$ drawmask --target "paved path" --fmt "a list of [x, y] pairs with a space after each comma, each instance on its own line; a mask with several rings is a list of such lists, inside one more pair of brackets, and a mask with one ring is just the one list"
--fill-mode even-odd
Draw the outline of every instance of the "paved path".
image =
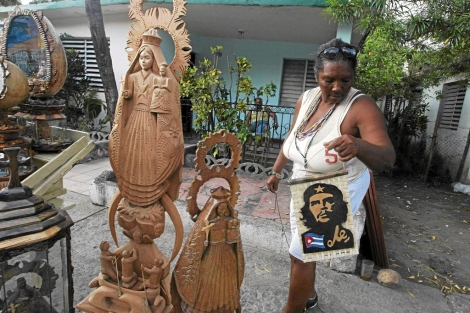
[[[275, 196], [266, 191], [263, 180], [246, 177], [241, 177], [241, 194], [237, 208], [240, 213], [242, 237], [246, 263], [246, 269], [241, 298], [244, 313], [281, 312], [287, 298], [289, 279], [289, 269], [288, 246], [286, 241], [290, 241], [290, 235], [286, 216], [289, 199], [288, 187], [283, 185], [277, 196], [280, 211], [274, 210]], [[399, 287], [392, 289], [381, 286], [374, 277], [370, 282], [363, 281], [357, 276], [333, 271], [323, 265], [318, 265], [316, 285], [320, 300], [319, 308], [311, 312], [392, 313], [466, 313], [470, 312], [470, 297], [456, 294], [445, 297], [436, 289], [405, 281]], [[75, 223], [72, 229], [72, 260], [74, 268], [75, 305], [92, 291], [87, 285], [99, 272], [99, 243], [103, 240], [112, 241], [109, 231], [106, 214], [107, 208], [94, 205], [89, 200], [88, 189], [93, 179], [105, 170], [110, 170], [108, 158], [77, 165], [64, 177], [64, 186], [70, 191], [63, 198], [67, 204], [75, 203], [76, 207], [68, 211]], [[190, 182], [196, 174], [193, 170], [184, 168], [183, 173], [183, 183], [176, 204], [183, 220], [186, 237], [192, 225], [186, 210], [185, 199]], [[168, 218], [166, 228], [162, 237], [156, 240], [156, 244], [166, 255], [170, 255], [173, 244], [174, 229]], [[201, 190], [200, 202], [204, 201], [210, 189], [221, 184], [227, 186], [224, 181], [214, 180], [207, 183]], [[125, 240], [120, 233], [120, 243]], [[288, 232], [283, 235], [282, 226]]]

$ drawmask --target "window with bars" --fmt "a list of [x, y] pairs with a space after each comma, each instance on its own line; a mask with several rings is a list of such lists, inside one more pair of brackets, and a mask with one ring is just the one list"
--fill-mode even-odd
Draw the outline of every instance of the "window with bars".
[[[72, 49], [78, 52], [80, 57], [84, 60], [86, 71], [86, 75], [90, 80], [90, 85], [100, 91], [104, 91], [101, 77], [96, 60], [96, 56], [92, 40], [91, 38], [86, 38], [75, 37], [71, 38], [62, 38], [61, 40], [65, 50]], [[108, 40], [108, 47], [109, 45], [109, 38]]]
[[304, 91], [318, 86], [313, 70], [314, 62], [313, 60], [300, 60], [284, 59], [283, 66], [283, 71], [281, 84], [280, 101], [279, 105], [282, 106], [294, 107], [299, 97]]
[[453, 83], [445, 84], [443, 90], [443, 97], [441, 101], [442, 110], [441, 117], [439, 123], [439, 127], [452, 130], [457, 130], [460, 119], [463, 104], [466, 92], [466, 86], [461, 86], [463, 85], [458, 82]]

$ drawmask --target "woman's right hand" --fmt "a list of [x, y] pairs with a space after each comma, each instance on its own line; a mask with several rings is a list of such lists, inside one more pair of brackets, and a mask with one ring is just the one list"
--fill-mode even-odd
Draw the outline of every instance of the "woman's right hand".
[[277, 192], [280, 180], [274, 175], [271, 175], [267, 178], [266, 183], [268, 190], [272, 192], [272, 193], [276, 193]]

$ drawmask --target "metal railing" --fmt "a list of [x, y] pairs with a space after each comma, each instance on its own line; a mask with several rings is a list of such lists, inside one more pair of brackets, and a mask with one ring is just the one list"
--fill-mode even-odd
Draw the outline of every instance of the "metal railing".
[[[268, 123], [262, 127], [262, 132], [258, 128], [258, 123], [262, 123], [262, 121], [256, 121], [253, 130], [252, 138], [246, 144], [244, 151], [251, 150], [248, 154], [244, 152], [243, 161], [251, 161], [265, 165], [267, 165], [270, 154], [277, 155], [289, 131], [293, 121], [294, 111], [294, 107], [277, 106], [269, 105], [264, 105], [263, 108], [267, 111], [273, 112], [276, 116], [277, 124], [272, 117], [269, 117]], [[193, 120], [193, 113], [191, 109], [192, 105], [191, 101], [181, 99], [182, 120], [185, 142], [195, 142], [200, 139], [200, 135], [194, 131], [192, 126]], [[250, 111], [254, 114], [256, 114], [257, 105], [251, 104], [246, 111], [239, 111], [238, 116], [243, 120], [247, 121], [247, 116]], [[212, 118], [206, 123], [205, 131], [212, 131], [215, 123], [218, 123], [215, 119], [215, 114], [213, 111]]]

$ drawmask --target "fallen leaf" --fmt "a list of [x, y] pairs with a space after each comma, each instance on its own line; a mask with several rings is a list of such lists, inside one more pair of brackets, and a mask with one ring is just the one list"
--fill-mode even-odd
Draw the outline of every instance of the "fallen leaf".
[[421, 283], [423, 282], [423, 280], [419, 280], [416, 282]]
[[469, 223], [465, 220], [462, 221], [462, 222], [467, 224]]
[[415, 279], [415, 276], [410, 276], [407, 278], [411, 279]]
[[433, 272], [434, 272], [436, 271], [432, 268], [426, 265], [424, 265], [424, 267]]
[[264, 266], [264, 270], [269, 273], [271, 272], [265, 267]]
[[416, 298], [414, 295], [414, 294], [407, 290], [408, 294], [414, 298]]
[[431, 240], [436, 240], [436, 238], [437, 237], [433, 236], [432, 235]]

